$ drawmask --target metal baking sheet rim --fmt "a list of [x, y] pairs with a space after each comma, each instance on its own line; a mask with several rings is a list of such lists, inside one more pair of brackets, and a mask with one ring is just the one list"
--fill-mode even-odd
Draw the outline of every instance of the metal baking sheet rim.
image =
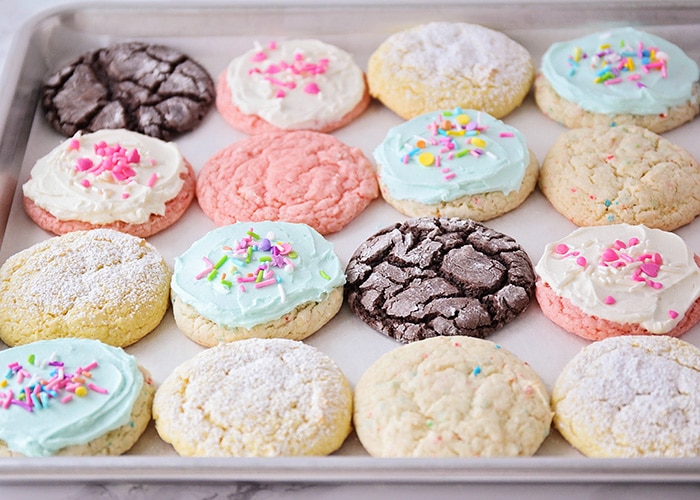
[[[688, 459], [647, 458], [643, 459], [595, 459], [583, 457], [476, 458], [464, 459], [387, 459], [343, 456], [266, 458], [196, 458], [124, 455], [117, 457], [61, 457], [0, 459], [0, 483], [9, 484], [92, 482], [135, 482], [139, 481], [204, 482], [258, 481], [293, 483], [316, 482], [473, 483], [609, 483], [613, 482], [658, 483], [684, 483], [700, 481], [700, 458]], [[115, 2], [99, 4], [78, 2], [48, 11], [30, 20], [20, 29], [10, 45], [0, 86], [7, 91], [0, 93], [0, 242], [4, 239], [7, 222], [37, 101], [41, 74], [25, 74], [20, 71], [30, 55], [33, 31], [43, 22], [76, 12], [83, 8], [98, 9], [128, 8], [133, 14], [134, 6]], [[272, 7], [285, 7], [285, 3], [265, 1], [261, 3], [211, 3], [213, 8]], [[672, 4], [700, 19], [700, 4], [686, 1]], [[171, 10], [201, 8], [201, 4], [179, 3], [168, 5]], [[388, 1], [380, 6], [417, 6], [425, 3]], [[554, 8], [553, 2], [532, 2], [533, 6]], [[352, 2], [342, 6], [350, 8], [370, 5]], [[559, 4], [569, 11], [576, 8], [575, 4]], [[299, 2], [300, 6], [313, 7], [313, 3]], [[649, 7], [643, 0], [632, 4]], [[498, 2], [497, 7], [504, 7], [508, 3]], [[442, 2], [448, 8], [453, 2]], [[518, 9], [529, 7], [520, 3]], [[163, 8], [155, 3], [152, 8]]]

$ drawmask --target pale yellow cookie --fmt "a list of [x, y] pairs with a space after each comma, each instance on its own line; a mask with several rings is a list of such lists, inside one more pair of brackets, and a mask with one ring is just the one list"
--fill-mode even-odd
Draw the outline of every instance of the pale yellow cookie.
[[624, 223], [635, 224], [671, 231], [692, 221], [700, 212], [700, 164], [689, 152], [653, 132], [638, 126], [602, 126], [569, 130], [560, 135], [547, 153], [540, 170], [539, 185], [540, 189], [557, 211], [579, 226], [593, 226]]
[[588, 457], [700, 457], [700, 350], [693, 345], [673, 337], [663, 336], [623, 336], [605, 339], [586, 346], [564, 367], [555, 384], [552, 394], [552, 406], [555, 411], [554, 424], [566, 440]]
[[25, 344], [33, 341], [67, 337], [76, 337], [100, 340], [110, 345], [124, 347], [137, 341], [157, 327], [168, 308], [171, 271], [161, 254], [147, 240], [109, 229], [96, 229], [87, 231], [77, 231], [45, 240], [11, 256], [0, 269], [0, 338], [9, 346]]
[[503, 117], [520, 105], [531, 87], [536, 72], [532, 57], [524, 47], [504, 34], [476, 24], [441, 22], [432, 22], [395, 33], [386, 39], [371, 56], [368, 64], [367, 75], [370, 94], [404, 119], [410, 119], [427, 112], [460, 107], [485, 111], [497, 118]]
[[529, 366], [507, 350], [490, 341], [462, 336], [436, 337], [407, 344], [383, 355], [363, 374], [355, 389], [354, 425], [361, 443], [373, 457], [433, 457], [516, 456], [533, 456], [549, 433], [552, 415], [547, 390], [539, 377]]
[[256, 339], [221, 344], [204, 351], [177, 367], [160, 386], [155, 396], [153, 413], [159, 435], [182, 456], [231, 456], [244, 457], [322, 455], [330, 454], [341, 446], [351, 430], [352, 394], [349, 383], [341, 371], [332, 360], [315, 348], [302, 342], [284, 339]]

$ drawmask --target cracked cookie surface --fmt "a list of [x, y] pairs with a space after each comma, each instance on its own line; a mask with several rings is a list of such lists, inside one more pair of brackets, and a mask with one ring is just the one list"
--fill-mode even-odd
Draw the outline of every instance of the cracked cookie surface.
[[47, 78], [41, 93], [41, 102], [48, 122], [58, 131], [69, 138], [79, 131], [93, 132], [102, 129], [124, 128], [162, 139], [168, 140], [196, 127], [212, 106], [215, 96], [215, 88], [212, 78], [200, 64], [174, 48], [137, 42], [129, 42], [86, 52]]
[[529, 257], [514, 239], [471, 220], [426, 217], [406, 220], [377, 232], [358, 247], [347, 265], [346, 299], [352, 311], [375, 330], [403, 342], [410, 342], [440, 335], [466, 335], [482, 338], [514, 319], [528, 306], [534, 290], [535, 274]]
[[596, 226], [622, 223], [639, 224], [670, 231], [689, 223], [700, 213], [700, 164], [689, 152], [655, 133], [641, 127], [633, 126], [606, 127], [601, 126], [571, 130], [563, 133], [551, 147], [542, 164], [539, 180], [540, 189], [557, 211], [579, 226]]

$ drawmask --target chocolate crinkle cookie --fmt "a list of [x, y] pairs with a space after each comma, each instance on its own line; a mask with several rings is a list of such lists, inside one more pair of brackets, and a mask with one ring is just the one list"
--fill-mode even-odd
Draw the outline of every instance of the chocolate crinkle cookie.
[[469, 219], [445, 218], [414, 218], [383, 229], [369, 238], [355, 251], [347, 266], [346, 299], [353, 313], [376, 330], [405, 343], [442, 335], [464, 335], [483, 338], [516, 317], [528, 306], [534, 290], [535, 276], [532, 264], [527, 254], [514, 239]]
[[42, 105], [49, 123], [59, 132], [69, 137], [80, 131], [92, 132], [102, 129], [124, 128], [166, 140], [192, 129], [198, 125], [211, 107], [215, 96], [215, 89], [211, 77], [203, 67], [186, 55], [170, 47], [137, 42], [119, 44], [85, 53], [49, 77], [42, 88]]

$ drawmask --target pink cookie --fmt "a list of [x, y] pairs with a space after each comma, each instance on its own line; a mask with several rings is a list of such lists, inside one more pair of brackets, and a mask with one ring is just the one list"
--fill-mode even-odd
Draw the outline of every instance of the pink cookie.
[[700, 321], [700, 257], [696, 256], [676, 234], [640, 225], [619, 224], [605, 227], [582, 227], [564, 238], [546, 246], [544, 254], [536, 266], [537, 277], [535, 294], [543, 315], [565, 330], [590, 340], [600, 340], [610, 337], [626, 335], [657, 335], [680, 336]]
[[315, 40], [292, 40], [253, 49], [233, 60], [218, 78], [217, 85], [216, 107], [230, 125], [248, 134], [254, 134], [285, 130], [311, 130], [321, 132], [329, 132], [347, 125], [364, 112], [371, 100], [363, 72], [354, 62], [349, 54], [334, 46]]
[[123, 129], [105, 130], [83, 135], [79, 133], [65, 141], [43, 158], [39, 159], [32, 169], [29, 180], [23, 185], [23, 203], [26, 214], [41, 228], [58, 235], [80, 230], [107, 228], [145, 238], [165, 229], [180, 219], [193, 200], [196, 186], [196, 177], [193, 169], [174, 144]]
[[376, 178], [372, 165], [360, 149], [348, 146], [331, 135], [310, 131], [291, 131], [255, 135], [227, 147], [217, 153], [205, 163], [197, 179], [197, 200], [204, 213], [220, 226], [242, 221], [258, 222], [267, 220], [305, 223], [324, 235], [340, 230], [370, 204], [379, 194]]

